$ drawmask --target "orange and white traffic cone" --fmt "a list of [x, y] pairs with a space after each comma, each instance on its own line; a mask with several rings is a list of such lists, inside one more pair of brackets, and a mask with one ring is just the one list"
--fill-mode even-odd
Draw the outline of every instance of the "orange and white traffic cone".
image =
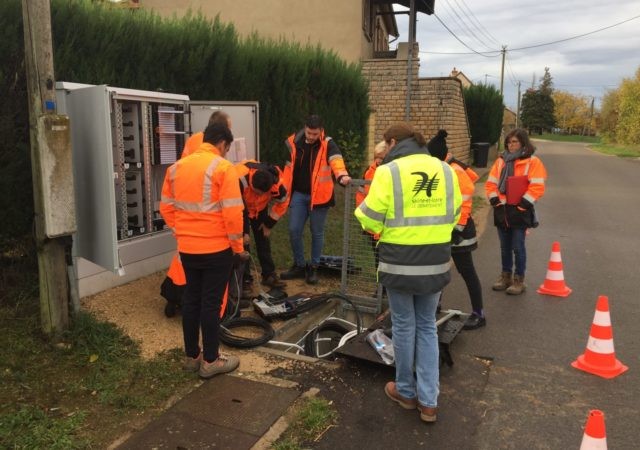
[[560, 251], [560, 244], [557, 242], [553, 242], [552, 249], [548, 266], [546, 277], [543, 284], [538, 288], [537, 292], [541, 294], [558, 296], [562, 297], [566, 297], [573, 291], [564, 283], [564, 278], [562, 262]]
[[599, 410], [591, 410], [588, 417], [581, 445], [579, 450], [607, 450], [606, 435], [604, 417], [604, 413]]
[[593, 321], [585, 352], [581, 355], [571, 364], [573, 367], [607, 379], [616, 377], [629, 369], [617, 359], [615, 354], [612, 329], [608, 303], [608, 298], [605, 296], [599, 296]]

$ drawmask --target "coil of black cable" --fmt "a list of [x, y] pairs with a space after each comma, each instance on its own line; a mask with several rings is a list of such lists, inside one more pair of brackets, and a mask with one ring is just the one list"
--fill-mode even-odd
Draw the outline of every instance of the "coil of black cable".
[[[272, 326], [265, 320], [253, 317], [240, 317], [227, 320], [220, 325], [219, 337], [220, 341], [229, 346], [237, 348], [250, 348], [259, 346], [264, 344], [271, 340], [275, 336], [275, 332]], [[251, 327], [262, 328], [263, 332], [262, 336], [255, 338], [249, 338], [231, 333], [230, 330], [242, 327]]]

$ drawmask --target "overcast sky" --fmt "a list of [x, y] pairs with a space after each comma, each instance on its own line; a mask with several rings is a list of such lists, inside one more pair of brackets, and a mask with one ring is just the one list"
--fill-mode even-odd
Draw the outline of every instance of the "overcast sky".
[[[517, 81], [521, 81], [521, 93], [531, 86], [534, 75], [536, 88], [546, 66], [550, 68], [555, 88], [582, 95], [596, 97], [596, 107], [608, 89], [616, 88], [624, 78], [632, 78], [640, 65], [640, 18], [587, 36], [555, 44], [520, 51], [510, 50], [559, 40], [590, 32], [640, 15], [640, 0], [613, 0], [608, 2], [600, 0], [521, 0], [517, 2], [504, 0], [435, 0], [435, 13], [446, 26], [472, 50], [462, 44], [432, 15], [417, 14], [417, 38], [420, 49], [420, 77], [448, 76], [454, 66], [475, 83], [484, 82], [500, 87], [501, 55], [493, 52], [485, 58], [471, 51], [486, 52], [507, 47], [504, 81], [505, 104], [515, 110], [517, 99]], [[390, 45], [408, 41], [408, 15], [396, 15], [401, 37]], [[471, 53], [467, 54], [442, 55], [427, 52], [456, 53]], [[398, 11], [407, 10], [397, 6]]]

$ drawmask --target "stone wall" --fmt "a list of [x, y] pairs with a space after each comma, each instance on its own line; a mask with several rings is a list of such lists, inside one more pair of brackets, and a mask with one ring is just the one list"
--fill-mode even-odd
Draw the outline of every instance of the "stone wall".
[[[412, 73], [412, 90], [410, 114], [411, 118], [410, 122], [429, 140], [439, 129], [444, 128], [449, 134], [447, 142], [450, 151], [461, 161], [471, 162], [470, 139], [461, 83], [458, 79], [449, 77], [437, 78], [418, 78], [419, 63], [415, 58]], [[372, 112], [370, 123], [371, 130], [368, 146], [371, 154], [375, 143], [380, 141], [385, 130], [392, 124], [405, 121], [407, 78], [407, 61], [405, 53], [405, 59], [376, 59], [363, 61], [363, 74], [369, 81], [369, 99]]]

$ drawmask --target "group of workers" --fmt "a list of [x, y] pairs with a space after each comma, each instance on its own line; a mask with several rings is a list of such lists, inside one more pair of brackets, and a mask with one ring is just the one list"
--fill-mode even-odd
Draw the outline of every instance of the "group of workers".
[[[471, 213], [474, 184], [478, 178], [475, 172], [448, 152], [445, 130], [441, 130], [429, 142], [409, 124], [396, 124], [384, 133], [385, 152], [374, 155], [376, 159], [365, 175], [372, 177], [371, 185], [354, 213], [364, 229], [377, 239], [378, 279], [386, 289], [391, 313], [396, 376], [384, 386], [385, 395], [405, 409], [418, 410], [422, 422], [436, 422], [439, 390], [439, 355], [436, 316], [443, 288], [450, 282], [450, 258], [463, 277], [471, 300], [472, 313], [464, 325], [464, 329], [475, 329], [487, 325], [483, 310], [481, 285], [470, 252], [477, 247], [477, 236]], [[491, 288], [513, 295], [521, 294], [525, 288], [526, 249], [524, 243], [527, 229], [538, 225], [534, 206], [545, 192], [546, 171], [540, 159], [533, 155], [535, 150], [525, 130], [515, 129], [508, 133], [504, 141], [505, 149], [494, 162], [485, 185], [486, 192], [494, 213], [494, 221], [500, 238], [502, 271], [500, 278]], [[510, 184], [523, 186], [516, 196], [510, 190]]]
[[[238, 368], [238, 357], [219, 353], [218, 330], [233, 264], [248, 264], [249, 231], [253, 232], [264, 285], [281, 288], [283, 280], [301, 278], [316, 285], [328, 210], [334, 203], [334, 182], [346, 186], [351, 180], [338, 145], [325, 134], [320, 116], [310, 115], [301, 130], [285, 140], [291, 156], [284, 169], [255, 161], [244, 161], [234, 165], [224, 158], [233, 140], [229, 117], [221, 112], [213, 114], [206, 129], [188, 139], [181, 159], [167, 169], [159, 211], [177, 239], [178, 251], [167, 276], [187, 285], [181, 302], [185, 355], [184, 368], [206, 378]], [[436, 315], [443, 288], [450, 282], [450, 258], [464, 279], [473, 309], [463, 328], [475, 329], [486, 325], [480, 282], [470, 253], [478, 246], [471, 210], [476, 172], [447, 152], [446, 131], [441, 129], [429, 142], [407, 122], [390, 127], [374, 151], [374, 161], [363, 176], [372, 182], [357, 193], [355, 216], [370, 239], [374, 249], [379, 282], [387, 292], [391, 314], [396, 373], [395, 380], [386, 384], [384, 391], [390, 399], [407, 409], [417, 409], [423, 422], [435, 422], [439, 389], [439, 360]], [[533, 205], [544, 191], [545, 168], [535, 156], [524, 130], [513, 130], [505, 140], [506, 149], [493, 166], [486, 186], [501, 240], [502, 273], [493, 290], [504, 290], [514, 286], [511, 295], [524, 291], [524, 231], [537, 223]], [[278, 277], [271, 254], [269, 232], [288, 209], [293, 266]], [[515, 206], [507, 203], [505, 191], [506, 179], [514, 175], [530, 176], [530, 187]], [[307, 263], [304, 256], [303, 228], [309, 220], [311, 232], [311, 260]], [[516, 276], [510, 276], [515, 255]], [[202, 331], [202, 350], [198, 342]]]
[[[252, 232], [261, 269], [261, 283], [272, 288], [284, 287], [283, 279], [305, 278], [308, 284], [318, 284], [317, 272], [324, 241], [324, 228], [329, 207], [334, 205], [334, 180], [344, 186], [351, 181], [338, 146], [330, 137], [325, 136], [321, 118], [315, 114], [307, 117], [303, 129], [286, 140], [291, 156], [283, 171], [276, 165], [249, 160], [234, 165], [224, 158], [233, 140], [230, 117], [219, 110], [213, 113], [205, 130], [190, 137], [185, 144], [181, 158], [167, 169], [159, 212], [176, 237], [178, 250], [171, 263], [163, 288], [170, 284], [182, 307], [183, 336], [186, 356], [184, 368], [206, 378], [235, 370], [239, 363], [236, 356], [219, 354], [218, 330], [226, 304], [231, 271], [240, 265], [244, 268], [241, 289], [245, 295], [253, 283], [249, 262], [250, 231]], [[294, 263], [290, 270], [278, 276], [272, 256], [269, 237], [271, 230], [288, 209], [290, 214], [289, 231]], [[303, 229], [308, 220], [311, 228], [311, 261], [307, 264], [304, 257]], [[202, 350], [199, 345], [200, 329], [202, 333]], [[237, 296], [241, 296], [239, 286]]]

